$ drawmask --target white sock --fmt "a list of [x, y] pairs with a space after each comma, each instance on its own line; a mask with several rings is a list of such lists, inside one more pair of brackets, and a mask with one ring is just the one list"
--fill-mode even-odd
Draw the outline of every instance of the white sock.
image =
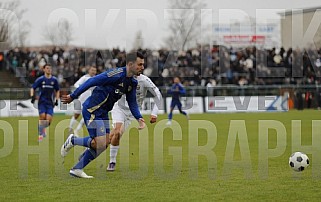
[[73, 128], [74, 123], [75, 125], [76, 120], [74, 116], [72, 116], [72, 119], [71, 117], [69, 128]]
[[84, 124], [84, 119], [82, 118], [79, 123], [76, 129], [77, 131], [81, 130]]
[[120, 146], [116, 146], [110, 145], [110, 164], [112, 162], [116, 163], [116, 159], [119, 147]]

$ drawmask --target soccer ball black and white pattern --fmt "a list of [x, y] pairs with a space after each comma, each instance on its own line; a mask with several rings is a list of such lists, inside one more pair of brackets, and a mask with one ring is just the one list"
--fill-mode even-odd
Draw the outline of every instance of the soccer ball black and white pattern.
[[289, 164], [291, 168], [295, 171], [300, 172], [306, 169], [309, 165], [309, 159], [307, 155], [301, 152], [294, 152], [289, 158]]

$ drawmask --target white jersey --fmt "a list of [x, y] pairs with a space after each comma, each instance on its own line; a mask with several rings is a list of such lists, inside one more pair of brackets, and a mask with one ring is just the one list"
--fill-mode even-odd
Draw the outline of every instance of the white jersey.
[[[93, 87], [90, 88], [79, 96], [78, 100], [82, 103], [91, 95], [92, 91], [95, 88]], [[89, 79], [92, 77], [88, 74], [87, 74], [83, 76], [74, 84], [75, 89], [76, 88], [77, 88], [84, 83]]]
[[[143, 103], [145, 96], [146, 98], [147, 91], [149, 91], [153, 94], [155, 102], [155, 104], [152, 110], [151, 116], [152, 115], [157, 116], [158, 112], [158, 109], [157, 104], [161, 102], [162, 96], [159, 90], [155, 85], [150, 79], [150, 78], [142, 74], [137, 77], [137, 79], [138, 83], [136, 91], [136, 96], [138, 105], [141, 110]], [[119, 101], [115, 104], [113, 110], [116, 108], [119, 108], [125, 111], [130, 114], [130, 110], [126, 100], [126, 95], [123, 95]]]

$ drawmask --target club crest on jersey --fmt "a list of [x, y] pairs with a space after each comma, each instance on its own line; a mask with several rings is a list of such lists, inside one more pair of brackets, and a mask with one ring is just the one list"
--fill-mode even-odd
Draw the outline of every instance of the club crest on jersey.
[[123, 95], [123, 91], [122, 93], [120, 89], [115, 89], [115, 94], [118, 94]]
[[45, 81], [43, 81], [42, 83], [44, 86], [45, 82]]
[[54, 85], [54, 82], [52, 80], [51, 85]]

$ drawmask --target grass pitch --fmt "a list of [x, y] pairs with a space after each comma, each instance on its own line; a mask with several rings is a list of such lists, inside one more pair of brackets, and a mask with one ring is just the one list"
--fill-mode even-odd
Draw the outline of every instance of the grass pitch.
[[[189, 122], [182, 115], [174, 115], [174, 120], [172, 127], [166, 127], [166, 115], [160, 115], [158, 123], [153, 125], [148, 123], [146, 129], [139, 133], [133, 128], [126, 132], [122, 138], [115, 172], [106, 172], [106, 167], [109, 160], [109, 149], [84, 169], [87, 174], [95, 176], [94, 179], [79, 179], [70, 177], [68, 171], [77, 160], [78, 155], [82, 152], [83, 148], [74, 148], [64, 160], [60, 156], [60, 148], [68, 134], [69, 116], [56, 115], [45, 140], [38, 145], [37, 138], [37, 117], [32, 117], [1, 118], [0, 123], [0, 169], [1, 173], [0, 182], [0, 201], [30, 200], [34, 201], [47, 200], [78, 201], [91, 200], [136, 201], [140, 200], [157, 201], [212, 201], [217, 200], [240, 201], [319, 201], [321, 194], [321, 121], [321, 112], [313, 109], [303, 111], [292, 111], [285, 113], [249, 113], [227, 114], [211, 114], [191, 115]], [[304, 172], [298, 173], [292, 171], [288, 165], [288, 159], [293, 151], [301, 151], [308, 154], [311, 164]]]

